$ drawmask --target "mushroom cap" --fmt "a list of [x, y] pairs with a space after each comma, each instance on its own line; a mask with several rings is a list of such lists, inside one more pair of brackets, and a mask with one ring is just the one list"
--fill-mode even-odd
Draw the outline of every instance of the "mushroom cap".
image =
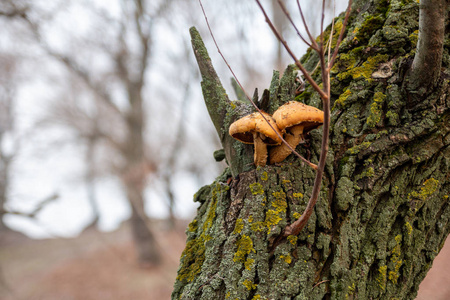
[[272, 129], [269, 125], [259, 112], [255, 112], [236, 121], [231, 124], [229, 130], [229, 134], [234, 138], [244, 143], [249, 144], [253, 144], [253, 133], [257, 132], [263, 134], [262, 138], [264, 142], [269, 145], [277, 145], [281, 143], [281, 139], [274, 131], [274, 129], [281, 135], [276, 123], [272, 117], [268, 113], [262, 112], [267, 120], [272, 126]]
[[298, 125], [303, 124], [303, 132], [305, 133], [322, 125], [324, 117], [324, 112], [314, 107], [306, 105], [300, 102], [294, 101], [290, 101], [279, 107], [274, 113], [273, 117], [280, 131], [285, 132], [289, 128]]

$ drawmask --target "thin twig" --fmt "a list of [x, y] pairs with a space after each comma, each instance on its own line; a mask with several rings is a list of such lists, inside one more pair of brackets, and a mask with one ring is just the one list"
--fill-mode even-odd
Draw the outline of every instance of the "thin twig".
[[278, 132], [270, 123], [258, 107], [245, 91], [243, 87], [237, 77], [221, 51], [216, 41], [211, 28], [204, 9], [201, 0], [198, 1], [201, 7], [207, 26], [218, 52], [229, 69], [238, 84], [248, 100], [249, 100], [256, 110], [260, 113], [263, 118], [271, 128], [281, 140], [292, 152], [294, 154], [311, 167], [317, 171], [317, 165], [314, 164], [306, 159], [296, 152], [294, 148], [290, 145], [285, 140]]
[[297, 0], [297, 4], [301, 17], [301, 18], [306, 30], [311, 42], [314, 47], [313, 49], [317, 51], [318, 51], [319, 47], [318, 47], [317, 43], [312, 35], [309, 30], [309, 26], [308, 28], [302, 9], [299, 0]]
[[326, 282], [329, 282], [331, 280], [324, 280], [320, 282], [319, 282], [313, 286], [313, 289], [319, 285]]
[[339, 48], [340, 44], [342, 41], [344, 35], [345, 29], [347, 25], [351, 9], [352, 1], [353, 0], [349, 0], [348, 6], [346, 12], [346, 14], [344, 20], [343, 25], [340, 32], [338, 39], [335, 46], [333, 55], [332, 56], [330, 60], [329, 58], [328, 68], [330, 71], [334, 64]]
[[283, 0], [278, 0], [278, 2], [282, 10], [286, 16], [297, 33], [297, 34], [306, 45], [314, 49], [313, 45], [305, 39], [293, 21], [286, 7], [282, 1]]
[[52, 195], [40, 201], [38, 204], [31, 212], [27, 213], [13, 210], [1, 209], [0, 210], [0, 216], [7, 214], [15, 215], [25, 217], [32, 219], [35, 219], [37, 214], [48, 204], [58, 199], [59, 195], [55, 193], [55, 194]]
[[[296, 64], [304, 74], [305, 78], [319, 94], [322, 100], [324, 114], [323, 131], [320, 156], [312, 193], [306, 208], [300, 218], [290, 225], [286, 226], [283, 232], [275, 242], [275, 246], [279, 243], [282, 238], [291, 235], [298, 235], [306, 225], [313, 211], [318, 198], [326, 161], [326, 156], [328, 151], [328, 147], [330, 120], [330, 71], [334, 62], [347, 23], [352, 1], [350, 0], [345, 19], [332, 57], [327, 64], [325, 55], [327, 46], [323, 44], [323, 27], [325, 0], [323, 0], [322, 10], [321, 31], [320, 38], [321, 40], [320, 45], [317, 45], [310, 32], [302, 11], [299, 1], [297, 0], [298, 7], [306, 30], [310, 38], [314, 50], [318, 53], [319, 57], [322, 74], [322, 88], [319, 87], [309, 74], [308, 74], [287, 44], [275, 28], [266, 13], [259, 0], [256, 0], [264, 15], [268, 24], [277, 38], [284, 46], [286, 50], [294, 60]], [[330, 46], [328, 46], [328, 53], [330, 53]], [[330, 34], [332, 37], [333, 29]]]
[[[300, 62], [295, 55], [281, 35], [274, 26], [263, 7], [260, 2], [259, 0], [255, 0], [263, 13], [265, 17], [265, 19], [272, 31], [280, 42], [282, 43], [286, 50], [293, 59], [296, 65], [302, 72], [305, 77], [305, 78], [311, 85], [319, 94], [321, 98], [326, 97], [328, 97], [326, 95], [315, 81]], [[318, 44], [313, 40], [312, 40], [313, 44]]]

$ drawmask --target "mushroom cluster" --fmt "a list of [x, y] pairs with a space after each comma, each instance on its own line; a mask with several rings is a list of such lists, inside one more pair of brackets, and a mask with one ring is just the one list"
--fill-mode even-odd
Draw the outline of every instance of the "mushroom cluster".
[[[296, 101], [290, 101], [279, 107], [272, 116], [264, 112], [260, 113], [256, 112], [246, 116], [236, 121], [230, 125], [229, 134], [234, 138], [246, 144], [254, 144], [254, 162], [256, 166], [265, 166], [267, 161], [268, 153], [267, 146], [275, 146], [270, 149], [269, 154], [270, 158], [269, 160], [270, 164], [282, 162], [292, 152], [290, 148], [295, 149], [299, 143], [304, 140], [304, 134], [322, 125], [324, 116], [323, 111]], [[291, 148], [284, 144], [280, 138], [282, 135]]]

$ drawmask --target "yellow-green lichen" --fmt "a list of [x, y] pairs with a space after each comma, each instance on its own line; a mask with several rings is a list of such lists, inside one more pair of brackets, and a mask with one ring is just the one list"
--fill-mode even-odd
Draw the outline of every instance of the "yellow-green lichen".
[[355, 293], [356, 289], [355, 283], [351, 283], [353, 284], [350, 286], [348, 286], [348, 293], [349, 295], [353, 295]]
[[295, 219], [299, 219], [301, 216], [301, 214], [297, 212], [295, 212], [294, 211], [293, 216]]
[[248, 258], [245, 262], [244, 265], [247, 270], [251, 270], [252, 266], [253, 268], [254, 262], [256, 260]]
[[391, 254], [391, 261], [394, 265], [393, 269], [389, 271], [389, 275], [388, 277], [391, 282], [397, 285], [397, 281], [399, 277], [400, 276], [399, 271], [402, 265], [402, 260], [400, 259], [401, 251], [401, 245], [402, 237], [400, 234], [395, 237], [396, 244], [394, 248], [392, 249]]
[[261, 180], [266, 181], [268, 180], [268, 174], [265, 170], [261, 175]]
[[279, 215], [279, 212], [275, 210], [269, 209], [266, 214], [265, 222], [264, 223], [268, 229], [268, 234], [270, 234], [271, 230], [271, 228], [279, 223], [282, 219]]
[[247, 235], [243, 235], [237, 242], [237, 250], [235, 254], [234, 255], [233, 261], [236, 262], [240, 262], [244, 263], [245, 261], [245, 257], [251, 252], [255, 252], [253, 245], [252, 239], [248, 236]]
[[288, 254], [286, 255], [280, 255], [280, 259], [284, 260], [287, 264], [290, 264], [292, 261], [292, 259], [290, 255]]
[[244, 280], [242, 284], [249, 290], [256, 289], [257, 285], [255, 284], [251, 281], [247, 279], [245, 280]]
[[190, 223], [189, 223], [188, 227], [188, 231], [190, 232], [194, 232], [196, 231], [198, 227], [198, 223], [197, 219], [195, 219]]
[[439, 185], [439, 181], [433, 178], [431, 178], [426, 180], [423, 184], [423, 186], [419, 192], [414, 191], [409, 194], [410, 197], [418, 199], [423, 200], [423, 201], [427, 199], [438, 189]]
[[[210, 201], [202, 227], [202, 234], [188, 241], [181, 257], [181, 262], [180, 269], [177, 276], [177, 281], [186, 281], [191, 282], [201, 270], [205, 257], [205, 243], [213, 238], [206, 233], [212, 226], [216, 216], [217, 203], [219, 195], [228, 189], [228, 186], [222, 186], [218, 182], [211, 192], [212, 196]], [[197, 231], [199, 221], [196, 219], [190, 223], [188, 227], [188, 231], [193, 232]]]
[[353, 155], [357, 154], [361, 151], [365, 150], [369, 148], [371, 144], [371, 142], [364, 142], [360, 144], [348, 149], [347, 152], [349, 154]]
[[408, 235], [412, 235], [411, 234], [413, 230], [413, 229], [412, 225], [408, 222], [406, 222], [405, 225], [405, 227], [407, 230]]
[[232, 101], [230, 103], [231, 108], [234, 110], [236, 108], [236, 104]]
[[264, 222], [258, 221], [253, 223], [250, 226], [251, 230], [255, 232], [259, 232], [264, 231], [266, 226], [265, 226]]
[[412, 48], [415, 48], [417, 44], [418, 40], [419, 32], [419, 30], [415, 30], [412, 34], [408, 35], [410, 36], [408, 37], [411, 43]]
[[235, 227], [233, 233], [234, 234], [239, 234], [242, 230], [244, 226], [244, 223], [242, 219], [237, 219], [236, 222]]
[[386, 95], [381, 92], [376, 92], [373, 97], [373, 101], [370, 107], [370, 113], [366, 121], [367, 125], [371, 128], [375, 127], [380, 121], [381, 120], [382, 110], [382, 106], [386, 97]]
[[[341, 30], [343, 26], [342, 20], [339, 20], [334, 24], [333, 28], [332, 39], [331, 43], [331, 47], [334, 48], [336, 46], [339, 35]], [[323, 39], [328, 46], [328, 42], [331, 30], [331, 26], [330, 28], [324, 31], [323, 35]], [[317, 42], [320, 42], [320, 34], [316, 39]]]
[[339, 97], [336, 101], [335, 103], [340, 105], [343, 106], [344, 106], [344, 104], [347, 99], [351, 94], [351, 90], [350, 89], [346, 89]]
[[339, 73], [337, 77], [340, 81], [350, 76], [354, 79], [358, 79], [358, 78], [362, 77], [368, 81], [368, 82], [372, 82], [373, 79], [371, 78], [372, 74], [376, 69], [379, 64], [387, 61], [389, 57], [388, 55], [379, 54], [374, 56], [369, 57], [362, 65], [354, 68], [348, 67], [348, 71]]
[[385, 290], [386, 286], [387, 276], [387, 266], [385, 265], [381, 266], [380, 266], [378, 270], [378, 274], [376, 278], [377, 283], [378, 281], [378, 287], [379, 285], [380, 289]]
[[391, 125], [398, 125], [400, 120], [399, 115], [391, 110], [386, 113], [386, 117]]
[[287, 239], [292, 245], [296, 245], [298, 238], [298, 236], [293, 235], [289, 235], [287, 238]]
[[203, 231], [206, 231], [206, 229], [210, 228], [212, 225], [216, 215], [217, 200], [218, 198], [217, 193], [220, 192], [220, 186], [218, 189], [214, 189], [212, 192], [212, 200], [208, 209], [207, 216], [205, 221], [203, 225]]
[[303, 194], [298, 192], [299, 193], [293, 193], [293, 197], [296, 198], [302, 198], [305, 196]]
[[262, 299], [260, 295], [258, 294], [257, 294], [251, 299], [254, 300], [261, 300]]
[[286, 212], [287, 204], [286, 199], [286, 195], [283, 190], [278, 192], [273, 192], [272, 195], [276, 198], [271, 202], [271, 206], [274, 207], [277, 212]]
[[176, 279], [179, 281], [185, 281], [189, 282], [193, 281], [197, 274], [200, 273], [205, 257], [205, 242], [211, 239], [211, 237], [203, 234], [198, 237], [194, 239], [187, 242], [184, 250], [181, 256], [181, 265]]
[[262, 185], [260, 183], [256, 182], [256, 183], [249, 184], [251, 185], [249, 186], [251, 191], [253, 195], [257, 195], [264, 194], [264, 190]]

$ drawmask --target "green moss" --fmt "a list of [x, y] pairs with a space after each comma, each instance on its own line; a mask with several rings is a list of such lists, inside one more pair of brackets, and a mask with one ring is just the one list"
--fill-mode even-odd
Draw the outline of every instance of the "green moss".
[[393, 126], [397, 126], [399, 124], [400, 120], [399, 115], [391, 110], [386, 113], [386, 117], [388, 120], [389, 124]]
[[237, 242], [237, 250], [235, 254], [234, 255], [233, 261], [236, 262], [240, 262], [244, 263], [245, 261], [245, 257], [251, 252], [255, 252], [255, 250], [253, 247], [253, 242], [249, 236], [245, 235], [243, 235]]
[[[332, 39], [331, 43], [331, 47], [334, 48], [336, 46], [339, 35], [341, 30], [343, 26], [342, 20], [340, 19], [336, 21], [333, 27]], [[328, 44], [328, 42], [331, 30], [331, 25], [324, 31], [323, 38], [326, 44]], [[320, 34], [316, 39], [317, 42], [320, 42]]]
[[348, 149], [346, 153], [353, 155], [357, 154], [361, 151], [365, 150], [369, 148], [371, 144], [371, 142], [364, 142], [360, 144]]
[[295, 98], [296, 101], [303, 102], [304, 104], [305, 100], [309, 99], [312, 94], [310, 91], [305, 90], [305, 91], [300, 94], [297, 96]]
[[235, 228], [234, 229], [233, 234], [239, 234], [242, 230], [244, 226], [244, 224], [243, 220], [239, 218], [239, 219], [236, 220]]
[[360, 174], [355, 177], [356, 180], [358, 180], [362, 178], [371, 178], [375, 176], [375, 173], [373, 167], [369, 167], [365, 169], [364, 170], [361, 174]]
[[356, 34], [355, 35], [354, 39], [358, 40], [359, 43], [366, 43], [374, 33], [382, 27], [384, 23], [385, 18], [381, 15], [369, 15], [364, 21], [361, 25], [361, 26], [356, 28], [354, 32]]
[[253, 195], [257, 195], [264, 194], [264, 190], [262, 185], [259, 183], [258, 182], [250, 184], [250, 189]]
[[380, 121], [381, 120], [382, 110], [382, 106], [386, 97], [386, 95], [381, 92], [376, 92], [373, 97], [373, 101], [370, 107], [370, 113], [366, 121], [367, 125], [371, 128], [375, 127]]
[[348, 71], [339, 73], [336, 77], [340, 80], [343, 80], [350, 76], [354, 79], [358, 79], [358, 78], [362, 77], [369, 82], [373, 82], [371, 76], [372, 74], [380, 63], [385, 62], [389, 59], [388, 55], [379, 54], [374, 56], [369, 57], [362, 65], [354, 68], [348, 67]]

